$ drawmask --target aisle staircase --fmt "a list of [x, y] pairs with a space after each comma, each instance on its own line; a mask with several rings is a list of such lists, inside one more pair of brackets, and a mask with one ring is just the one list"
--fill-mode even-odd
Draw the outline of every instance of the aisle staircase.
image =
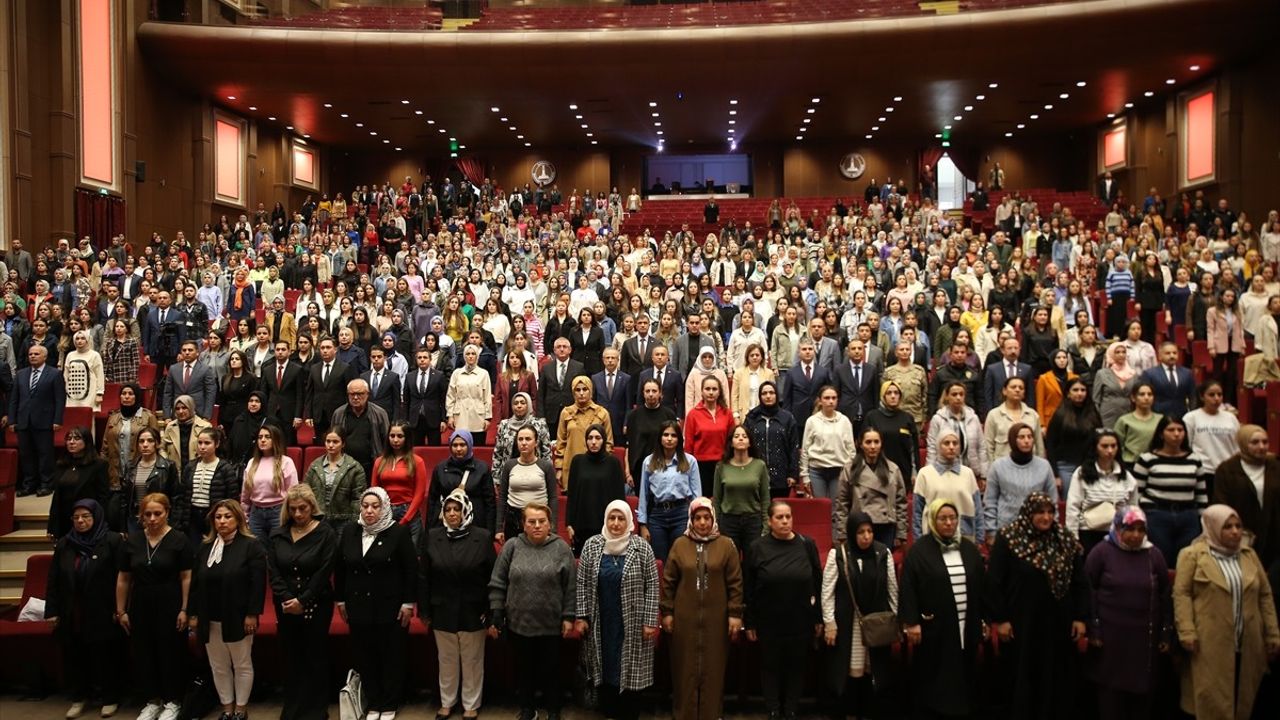
[[[51, 497], [37, 497], [33, 495], [15, 500], [14, 529], [6, 535], [0, 535], [0, 608], [17, 604], [22, 594], [27, 558], [33, 554], [51, 553], [54, 545], [46, 539], [46, 525]], [[3, 488], [2, 493], [14, 493], [14, 488]]]

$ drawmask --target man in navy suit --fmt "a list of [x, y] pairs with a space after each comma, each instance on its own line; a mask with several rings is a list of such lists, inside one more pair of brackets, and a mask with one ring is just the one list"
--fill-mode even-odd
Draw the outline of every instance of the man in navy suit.
[[1178, 346], [1172, 342], [1163, 342], [1159, 350], [1160, 364], [1143, 371], [1142, 379], [1152, 385], [1155, 396], [1154, 411], [1160, 414], [1180, 419], [1194, 405], [1195, 391], [1194, 378], [1190, 370], [1178, 364]]
[[387, 366], [386, 352], [382, 346], [376, 345], [369, 349], [370, 369], [358, 376], [369, 385], [370, 391], [369, 402], [383, 409], [389, 418], [399, 417], [399, 407], [402, 395], [401, 377]]
[[198, 359], [198, 350], [195, 340], [182, 342], [178, 361], [171, 366], [167, 377], [164, 381], [161, 410], [166, 417], [171, 417], [175, 399], [182, 395], [190, 395], [197, 406], [193, 409], [200, 418], [211, 419], [218, 392], [217, 379], [213, 369]]
[[538, 405], [549, 428], [558, 427], [561, 411], [574, 402], [571, 386], [574, 378], [585, 373], [584, 364], [570, 357], [571, 345], [568, 337], [558, 337], [553, 342], [553, 350], [554, 356], [544, 363], [538, 378], [539, 401]]
[[[161, 290], [156, 293], [157, 306], [149, 309], [142, 324], [141, 333], [144, 352], [150, 361], [161, 368], [166, 368], [173, 362], [184, 340], [185, 314], [180, 310], [171, 306], [172, 300], [168, 291]], [[202, 413], [202, 417], [209, 417]]]
[[58, 369], [47, 364], [48, 352], [44, 346], [37, 344], [28, 349], [28, 366], [18, 372], [9, 400], [7, 421], [13, 424], [18, 438], [21, 475], [17, 495], [21, 497], [33, 494], [44, 496], [52, 493], [52, 477], [54, 469], [54, 432], [61, 428], [66, 402], [66, 393], [62, 374]]
[[[1002, 391], [1008, 378], [1014, 376], [1024, 378], [1027, 388], [1034, 388], [1031, 365], [1019, 361], [1020, 343], [1016, 338], [1006, 338], [1001, 345], [1002, 359], [998, 362], [991, 362], [987, 364], [984, 375], [984, 388], [978, 413], [983, 417], [992, 409], [1003, 402]], [[1029, 407], [1034, 407], [1034, 393], [1028, 392], [1025, 402]]]
[[406, 421], [409, 427], [413, 445], [440, 445], [441, 435], [446, 429], [445, 401], [449, 377], [432, 366], [431, 351], [419, 348], [415, 355], [416, 367], [408, 373], [404, 385], [404, 411], [397, 415]]
[[685, 392], [685, 378], [678, 370], [670, 365], [670, 353], [664, 345], [658, 344], [652, 350], [653, 367], [643, 370], [634, 384], [635, 400], [643, 400], [638, 396], [646, 381], [655, 378], [659, 383], [662, 393], [661, 404], [671, 409], [679, 420], [683, 421], [685, 414], [684, 400]]
[[865, 359], [865, 344], [857, 337], [849, 342], [846, 361], [839, 363], [834, 376], [833, 383], [839, 395], [838, 409], [849, 419], [856, 433], [860, 432], [864, 416], [879, 406], [879, 392], [882, 369], [879, 363]]
[[799, 342], [797, 363], [789, 370], [786, 376], [785, 391], [781, 403], [801, 424], [813, 413], [813, 406], [818, 390], [825, 385], [830, 384], [830, 377], [826, 368], [819, 365], [816, 356], [816, 345], [812, 340], [805, 338]]
[[631, 385], [631, 376], [619, 370], [620, 354], [617, 349], [610, 347], [603, 351], [604, 370], [591, 376], [594, 389], [594, 401], [609, 411], [615, 445], [625, 445], [625, 437], [621, 430], [627, 413], [630, 409], [633, 392]]

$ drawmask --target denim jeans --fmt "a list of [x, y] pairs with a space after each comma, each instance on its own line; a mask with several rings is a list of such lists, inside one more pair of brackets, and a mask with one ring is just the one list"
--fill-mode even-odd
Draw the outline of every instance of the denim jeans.
[[834, 498], [838, 483], [840, 468], [818, 468], [810, 467], [808, 471], [810, 481], [813, 491], [813, 497], [824, 498]]
[[1142, 507], [1147, 516], [1148, 537], [1164, 556], [1168, 565], [1172, 567], [1176, 564], [1178, 552], [1189, 545], [1201, 533], [1200, 510], [1195, 508], [1180, 510], [1168, 510], [1151, 507]]
[[254, 536], [266, 544], [269, 537], [271, 530], [280, 525], [280, 505], [272, 506], [255, 506], [251, 508], [248, 515], [249, 527]]
[[[407, 524], [415, 550], [419, 548], [423, 525], [420, 517]], [[397, 522], [402, 521], [410, 505], [410, 503], [392, 504], [392, 517]]]
[[657, 559], [665, 561], [671, 546], [675, 539], [684, 533], [689, 521], [688, 503], [684, 502], [667, 509], [661, 510], [652, 509], [648, 511], [646, 527], [650, 535], [650, 541], [654, 554]]
[[1056, 463], [1056, 470], [1061, 482], [1061, 487], [1059, 493], [1059, 498], [1065, 501], [1072, 477], [1079, 465], [1078, 463], [1067, 460], [1061, 460]]

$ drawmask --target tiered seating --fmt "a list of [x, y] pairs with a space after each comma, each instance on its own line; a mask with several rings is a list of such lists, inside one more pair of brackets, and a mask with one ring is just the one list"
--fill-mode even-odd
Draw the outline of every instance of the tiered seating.
[[278, 17], [253, 20], [254, 25], [276, 27], [326, 29], [369, 29], [411, 31], [441, 30], [443, 20], [442, 11], [437, 7], [342, 7], [291, 17]]
[[[624, 232], [636, 234], [647, 228], [652, 234], [660, 236], [663, 232], [679, 230], [686, 223], [699, 241], [709, 233], [718, 233], [720, 226], [731, 220], [740, 228], [748, 221], [756, 228], [767, 228], [768, 210], [773, 198], [736, 198], [716, 199], [720, 209], [718, 225], [704, 224], [704, 207], [707, 200], [699, 199], [648, 200], [644, 203], [640, 211], [630, 214], [623, 223]], [[823, 219], [835, 204], [836, 196], [827, 197], [794, 198], [803, 218], [807, 218], [816, 210]], [[784, 215], [793, 198], [780, 198], [780, 206]], [[851, 195], [845, 197], [846, 205], [861, 198]]]
[[967, 200], [964, 207], [964, 214], [966, 225], [978, 229], [990, 230], [995, 224], [995, 211], [1005, 196], [1012, 193], [1025, 200], [1029, 199], [1037, 204], [1041, 217], [1047, 218], [1052, 210], [1054, 203], [1061, 203], [1063, 207], [1070, 209], [1074, 217], [1085, 222], [1091, 230], [1099, 221], [1103, 220], [1108, 210], [1092, 193], [1085, 191], [1059, 191], [1052, 189], [1027, 189], [1025, 190], [999, 191], [991, 192], [989, 206], [986, 211], [977, 212], [972, 209], [972, 200]]

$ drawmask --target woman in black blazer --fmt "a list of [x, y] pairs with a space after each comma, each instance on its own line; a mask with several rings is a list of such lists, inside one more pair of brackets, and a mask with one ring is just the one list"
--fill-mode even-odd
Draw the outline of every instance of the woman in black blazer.
[[571, 346], [571, 358], [580, 362], [585, 366], [585, 374], [589, 377], [604, 370], [602, 355], [604, 348], [604, 337], [603, 332], [597, 324], [591, 308], [585, 308], [580, 311], [578, 323], [568, 334]]
[[108, 469], [106, 461], [100, 458], [93, 448], [89, 428], [73, 427], [66, 432], [65, 440], [67, 457], [54, 478], [53, 486], [54, 490], [50, 505], [47, 531], [50, 537], [56, 541], [73, 531], [72, 516], [73, 507], [82, 499], [92, 499], [104, 505], [109, 493]]
[[210, 532], [197, 552], [188, 604], [188, 624], [205, 645], [215, 687], [223, 707], [222, 720], [244, 720], [247, 715], [247, 705], [253, 684], [252, 644], [264, 603], [266, 575], [266, 553], [263, 545], [250, 532], [247, 519], [239, 501], [226, 498], [214, 504], [209, 513]]
[[388, 495], [382, 487], [373, 487], [361, 494], [359, 523], [350, 523], [343, 529], [335, 564], [335, 597], [340, 615], [349, 625], [355, 668], [360, 675], [368, 712], [381, 713], [384, 720], [392, 720], [403, 700], [407, 654], [408, 628], [417, 598], [418, 564], [409, 529], [394, 520]]
[[489, 623], [488, 600], [488, 584], [496, 558], [492, 535], [484, 527], [472, 527], [474, 517], [472, 504], [465, 491], [459, 488], [452, 491], [444, 501], [441, 516], [442, 526], [431, 529], [423, 538], [420, 554], [421, 572], [419, 614], [427, 628], [434, 626], [439, 665], [440, 707], [437, 717], [449, 717], [459, 697], [459, 680], [464, 720], [475, 720], [480, 706], [484, 680], [485, 631]]
[[322, 720], [326, 718], [332, 688], [329, 683], [328, 634], [333, 612], [332, 571], [338, 543], [337, 532], [319, 517], [317, 500], [310, 485], [295, 485], [286, 494], [287, 520], [271, 532], [267, 549], [273, 599], [282, 646], [288, 648], [290, 659], [285, 665], [284, 696], [281, 720]]
[[103, 704], [102, 717], [108, 717], [116, 712], [123, 683], [122, 663], [112, 660], [124, 656], [126, 638], [112, 616], [122, 538], [118, 533], [110, 532], [103, 507], [94, 499], [82, 499], [75, 502], [70, 514], [71, 530], [61, 538], [55, 549], [48, 576], [45, 613], [63, 647], [66, 682], [73, 701], [67, 717], [79, 717], [97, 682]]

